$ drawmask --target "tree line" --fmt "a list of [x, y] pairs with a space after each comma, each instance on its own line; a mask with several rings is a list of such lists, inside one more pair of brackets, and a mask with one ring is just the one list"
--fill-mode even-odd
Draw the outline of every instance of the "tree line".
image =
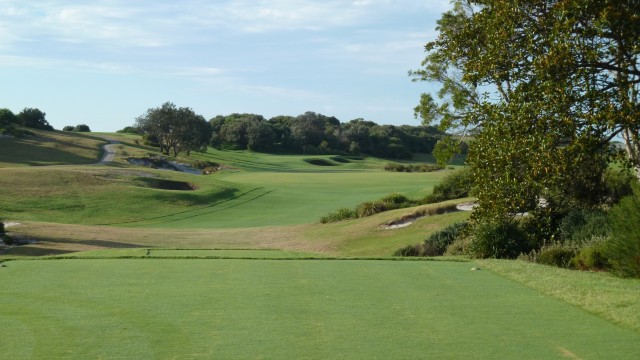
[[364, 154], [386, 158], [409, 159], [414, 152], [431, 153], [435, 145], [445, 134], [433, 126], [381, 125], [360, 118], [343, 123], [333, 116], [327, 116], [310, 111], [297, 116], [277, 116], [269, 119], [257, 114], [242, 114], [218, 115], [208, 121], [189, 108], [179, 107], [168, 101], [159, 107], [148, 109], [145, 113], [137, 118], [134, 124], [119, 131], [141, 134], [148, 143], [159, 146], [162, 153], [176, 155], [181, 152], [204, 150], [208, 146], [224, 149], [311, 154], [334, 153]]

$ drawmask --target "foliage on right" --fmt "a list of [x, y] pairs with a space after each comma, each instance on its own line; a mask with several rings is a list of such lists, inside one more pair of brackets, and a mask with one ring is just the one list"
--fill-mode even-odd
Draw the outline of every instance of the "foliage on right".
[[[472, 134], [468, 159], [475, 182], [475, 191], [479, 204], [471, 219], [477, 224], [514, 224], [519, 213], [529, 212], [534, 220], [529, 220], [531, 231], [542, 238], [552, 239], [557, 230], [560, 215], [574, 208], [593, 208], [608, 201], [603, 176], [612, 161], [618, 161], [640, 178], [640, 25], [640, 2], [609, 0], [455, 0], [453, 8], [438, 21], [439, 37], [426, 45], [427, 55], [420, 69], [410, 72], [415, 80], [437, 82], [442, 85], [436, 96], [424, 93], [415, 111], [427, 125], [436, 121], [443, 130], [458, 134], [457, 140]], [[442, 154], [451, 155], [445, 149], [455, 147], [457, 142], [448, 140], [437, 146]], [[615, 146], [614, 139], [624, 139], [624, 146]]]

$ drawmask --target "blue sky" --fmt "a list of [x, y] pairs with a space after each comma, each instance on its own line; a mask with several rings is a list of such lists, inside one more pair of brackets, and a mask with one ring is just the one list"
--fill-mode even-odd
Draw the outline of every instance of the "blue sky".
[[95, 131], [114, 131], [133, 124], [136, 117], [166, 101], [189, 107], [206, 118], [238, 112], [258, 113], [268, 118], [278, 115], [298, 115], [308, 110], [336, 117], [344, 122], [360, 117], [381, 124], [419, 124], [411, 110], [418, 102], [420, 93], [431, 90], [428, 84], [411, 82], [406, 71], [418, 68], [424, 56], [424, 43], [435, 38], [436, 19], [450, 7], [449, 0], [399, 0], [319, 1], [297, 0], [214, 1], [194, 0], [174, 1], [98, 0], [94, 1], [0, 0], [0, 108], [6, 107], [17, 113], [25, 107], [36, 107], [46, 112], [48, 121], [58, 130], [66, 125], [87, 124]]

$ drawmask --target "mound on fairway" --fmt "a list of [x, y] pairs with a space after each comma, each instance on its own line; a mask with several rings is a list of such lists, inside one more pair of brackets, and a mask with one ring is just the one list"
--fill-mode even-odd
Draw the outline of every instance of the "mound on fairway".
[[318, 166], [336, 166], [340, 164], [337, 164], [325, 159], [314, 158], [312, 159], [304, 159], [304, 161], [310, 164]]
[[3, 290], [0, 294], [0, 350], [3, 357], [14, 359], [41, 358], [53, 359], [122, 358], [260, 358], [297, 359], [446, 358], [461, 359], [584, 358], [637, 359], [640, 355], [640, 334], [623, 328], [487, 271], [469, 271], [475, 264], [419, 261], [317, 260], [248, 260], [148, 259], [39, 260], [6, 262], [0, 273]]

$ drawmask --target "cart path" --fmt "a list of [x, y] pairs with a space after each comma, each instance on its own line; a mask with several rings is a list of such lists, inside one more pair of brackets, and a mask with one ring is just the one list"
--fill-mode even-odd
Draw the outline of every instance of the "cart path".
[[107, 141], [109, 142], [109, 144], [103, 145], [104, 153], [102, 159], [97, 163], [95, 164], [100, 165], [107, 165], [111, 163], [114, 159], [116, 152], [115, 145], [120, 143], [120, 142], [110, 138], [100, 136], [103, 138]]

